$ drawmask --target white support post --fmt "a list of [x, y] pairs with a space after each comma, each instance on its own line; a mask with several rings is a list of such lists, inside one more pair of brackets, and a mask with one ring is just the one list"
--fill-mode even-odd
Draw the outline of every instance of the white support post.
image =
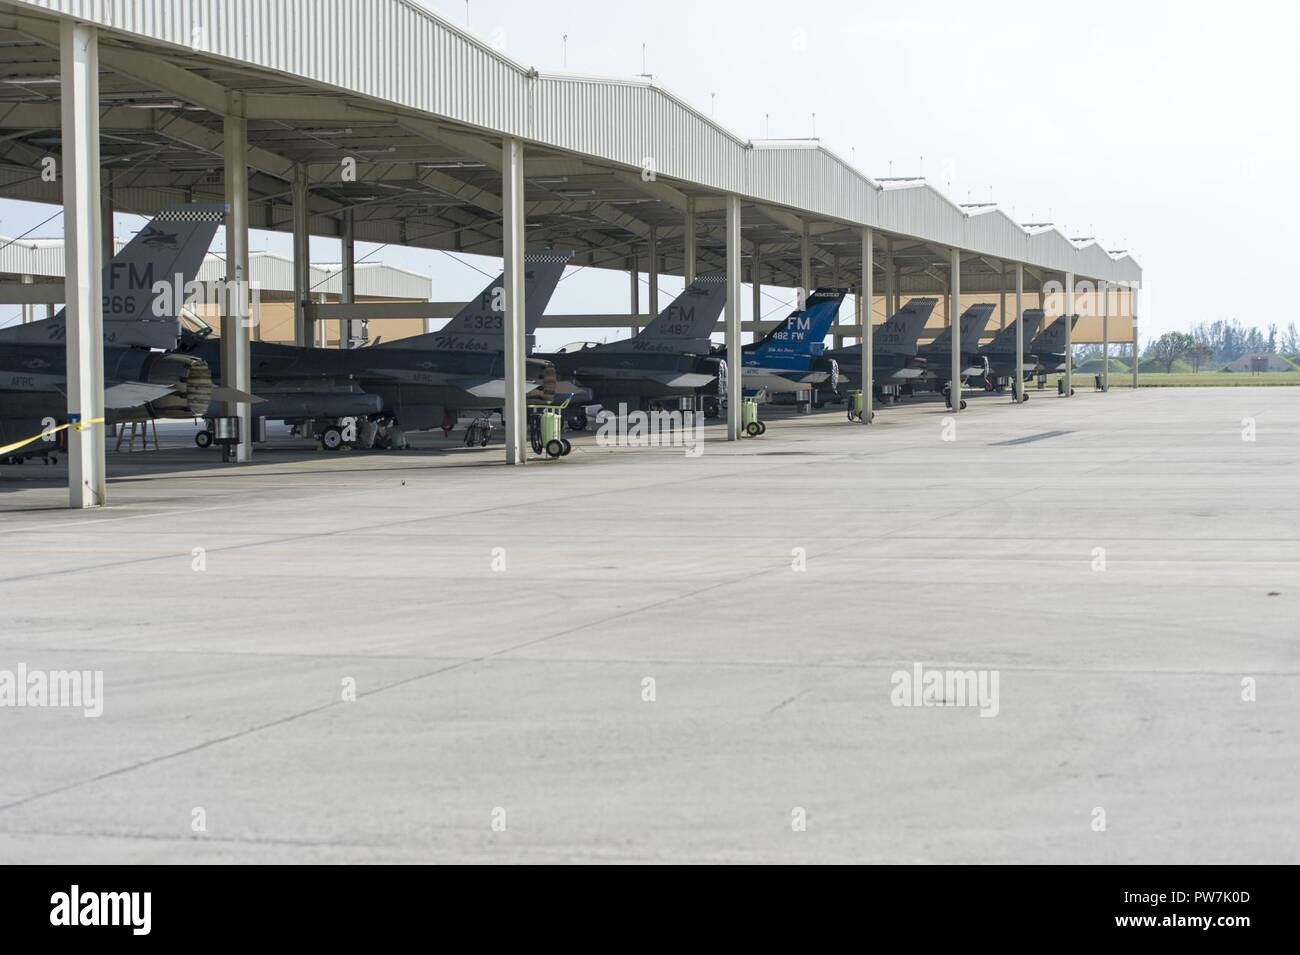
[[962, 399], [961, 376], [962, 363], [961, 356], [960, 302], [961, 292], [961, 269], [960, 250], [954, 247], [951, 251], [950, 282], [950, 294], [948, 306], [948, 321], [951, 331], [949, 402], [953, 413], [959, 413]]
[[1136, 284], [1130, 284], [1129, 289], [1130, 310], [1132, 321], [1132, 386], [1135, 391], [1139, 386], [1139, 367], [1140, 363], [1139, 346], [1137, 295], [1137, 288]]
[[305, 162], [294, 165], [291, 191], [292, 195], [294, 327], [295, 343], [300, 346], [312, 346], [315, 338], [307, 312], [307, 305], [310, 299], [310, 215], [309, 206], [308, 171]]
[[697, 247], [696, 224], [696, 203], [694, 197], [687, 197], [684, 224], [683, 252], [684, 260], [683, 266], [685, 283], [688, 286], [694, 282], [696, 277]]
[[[355, 259], [354, 214], [350, 207], [343, 211], [341, 219], [341, 275], [340, 304], [355, 304]], [[341, 348], [353, 348], [353, 341], [360, 338], [360, 331], [363, 326], [363, 320], [341, 320], [340, 325]]]
[[505, 138], [502, 150], [502, 200], [503, 268], [505, 280], [504, 350], [506, 437], [506, 464], [523, 465], [527, 458], [526, 360], [525, 355], [525, 283], [524, 146], [518, 139]]
[[739, 438], [742, 410], [743, 347], [741, 337], [740, 306], [741, 270], [741, 206], [739, 197], [729, 193], [725, 199], [726, 263], [725, 346], [728, 365], [727, 384], [727, 441], [735, 441]]
[[1065, 386], [1065, 394], [1067, 398], [1073, 396], [1073, 366], [1072, 343], [1072, 329], [1076, 306], [1075, 295], [1075, 277], [1073, 272], [1066, 272], [1065, 309], [1062, 318], [1066, 321], [1065, 330], [1065, 353], [1066, 357]]
[[1017, 328], [1015, 338], [1016, 357], [1015, 380], [1013, 391], [1013, 398], [1016, 403], [1022, 403], [1024, 399], [1024, 356], [1023, 352], [1025, 335], [1023, 297], [1024, 293], [1024, 268], [1022, 263], [1015, 263], [1015, 297], [1016, 319]]
[[652, 225], [649, 230], [648, 241], [648, 266], [647, 277], [648, 281], [647, 312], [653, 319], [658, 313], [659, 254], [657, 247], [657, 229]]
[[757, 326], [762, 317], [762, 290], [760, 274], [760, 256], [759, 247], [756, 242], [753, 249], [750, 272], [752, 297], [751, 311], [754, 328], [752, 335], [752, 342], [758, 342], [761, 337], [761, 333]]
[[1103, 358], [1102, 389], [1103, 393], [1108, 392], [1109, 388], [1110, 342], [1109, 337], [1110, 298], [1110, 286], [1108, 282], [1103, 281], [1100, 283], [1103, 305]]
[[97, 28], [67, 19], [60, 24], [61, 135], [64, 224], [67, 421], [69, 507], [83, 509], [106, 503], [104, 401], [104, 348], [102, 318], [102, 236], [100, 222], [99, 65]]
[[[252, 391], [251, 378], [250, 335], [252, 320], [249, 304], [248, 194], [249, 190], [247, 126], [242, 93], [230, 93], [223, 122], [225, 199], [227, 206], [225, 237], [226, 257], [226, 306], [221, 319], [221, 377], [223, 385], [248, 393]], [[234, 449], [234, 462], [249, 463], [252, 455], [251, 405], [245, 402], [224, 402], [223, 414], [239, 418], [239, 442]], [[231, 448], [223, 449], [223, 460], [230, 460]]]
[[874, 231], [866, 227], [862, 231], [862, 272], [859, 284], [862, 326], [861, 346], [862, 350], [862, 370], [863, 409], [862, 424], [871, 425], [874, 407], [874, 371], [872, 305], [874, 298]]

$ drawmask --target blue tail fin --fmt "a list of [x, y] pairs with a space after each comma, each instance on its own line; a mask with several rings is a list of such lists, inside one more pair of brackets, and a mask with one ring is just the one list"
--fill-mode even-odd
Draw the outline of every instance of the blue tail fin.
[[841, 288], [817, 289], [808, 297], [802, 310], [796, 310], [761, 341], [752, 346], [749, 353], [752, 357], [820, 356], [824, 349], [824, 341], [831, 327], [835, 323], [840, 305], [848, 290]]

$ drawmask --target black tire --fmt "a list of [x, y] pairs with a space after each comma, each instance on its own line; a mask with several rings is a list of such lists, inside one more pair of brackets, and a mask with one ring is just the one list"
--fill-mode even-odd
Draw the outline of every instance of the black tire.
[[751, 437], [755, 437], [762, 433], [761, 432], [759, 422], [755, 421], [751, 421], [745, 427], [745, 433]]
[[555, 459], [561, 457], [564, 453], [563, 445], [560, 440], [552, 439], [545, 443], [544, 451], [550, 458]]
[[765, 422], [760, 421], [756, 423], [759, 425], [759, 435], [765, 434], [767, 427]]
[[205, 430], [198, 431], [194, 438], [196, 444], [200, 449], [205, 449], [211, 446], [213, 439], [212, 432]]
[[571, 417], [569, 426], [571, 431], [585, 431], [588, 426], [588, 417], [585, 411], [580, 411]]
[[489, 443], [489, 438], [485, 436], [481, 439], [480, 443], [480, 447], [487, 447]]
[[572, 449], [572, 444], [567, 438], [560, 438], [563, 448], [563, 456], [568, 456]]
[[320, 438], [321, 444], [324, 449], [331, 451], [337, 451], [343, 446], [343, 435], [341, 430], [334, 426], [330, 426], [323, 431]]
[[1071, 387], [1069, 393], [1072, 397], [1075, 393], [1075, 388]]
[[960, 409], [964, 411], [967, 407], [967, 401], [963, 398], [960, 402]]

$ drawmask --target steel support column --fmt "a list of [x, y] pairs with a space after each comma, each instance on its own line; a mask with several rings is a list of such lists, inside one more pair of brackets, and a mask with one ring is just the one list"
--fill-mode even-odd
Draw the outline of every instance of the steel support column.
[[873, 383], [874, 371], [872, 309], [874, 298], [874, 231], [866, 227], [862, 232], [862, 272], [859, 285], [861, 306], [862, 328], [861, 346], [862, 350], [862, 368], [863, 414], [861, 423], [865, 425], [871, 424], [873, 415], [874, 403], [873, 399], [874, 391]]
[[801, 285], [798, 296], [798, 308], [803, 309], [812, 289], [811, 240], [808, 222], [803, 222], [800, 239], [801, 279]]
[[1109, 386], [1110, 343], [1109, 334], [1110, 300], [1110, 283], [1102, 281], [1100, 285], [1102, 291], [1103, 311], [1103, 360], [1102, 387], [1103, 393], [1108, 392]]
[[999, 306], [999, 329], [1002, 330], [1006, 328], [1007, 324], [1007, 290], [1008, 268], [1006, 263], [1004, 262], [1001, 267], [1000, 295]]
[[523, 466], [527, 457], [526, 361], [524, 344], [526, 335], [524, 262], [526, 249], [524, 203], [525, 188], [523, 144], [518, 139], [505, 138], [502, 149], [502, 211], [503, 267], [505, 282], [504, 348], [506, 439], [506, 464]]
[[112, 185], [112, 175], [110, 169], [102, 169], [100, 173], [101, 189], [101, 211], [100, 222], [103, 244], [102, 261], [106, 263], [111, 261], [115, 253], [114, 230], [114, 201]]
[[685, 282], [688, 286], [694, 282], [696, 275], [697, 247], [696, 224], [696, 203], [694, 197], [687, 197], [684, 221], [683, 252], [683, 271]]
[[[224, 309], [221, 319], [221, 377], [223, 385], [248, 393], [252, 392], [251, 381], [250, 335], [252, 321], [249, 304], [248, 195], [249, 191], [247, 126], [242, 93], [229, 93], [226, 115], [223, 120], [225, 201], [227, 205], [225, 237], [226, 284]], [[245, 402], [224, 402], [223, 414], [239, 418], [239, 442], [233, 450], [233, 459], [240, 463], [251, 461], [252, 451], [251, 405]], [[231, 448], [224, 448], [223, 460], [231, 460]]]
[[[340, 224], [341, 240], [341, 275], [340, 304], [355, 304], [355, 257], [354, 216], [352, 208], [343, 210]], [[349, 320], [340, 320], [340, 331], [341, 347], [346, 348], [356, 347], [353, 342], [359, 343], [364, 320]]]
[[1062, 318], [1066, 321], [1065, 330], [1066, 379], [1065, 394], [1067, 398], [1073, 395], [1073, 366], [1072, 343], [1072, 331], [1075, 306], [1075, 277], [1073, 272], [1067, 272], [1065, 278], [1065, 310]]
[[[755, 244], [751, 260], [750, 276], [752, 289], [752, 302], [751, 307], [753, 323], [760, 322], [762, 314], [762, 289], [760, 275], [760, 260], [758, 244]], [[752, 342], [758, 342], [762, 334], [756, 325], [752, 334]]]
[[635, 317], [640, 314], [639, 299], [639, 264], [635, 249], [628, 258], [628, 264], [630, 280], [630, 290], [629, 307], [633, 320], [630, 326], [631, 335], [635, 337], [640, 330]]
[[1137, 286], [1130, 284], [1129, 289], [1129, 299], [1133, 330], [1132, 345], [1132, 387], [1136, 390], [1139, 386], [1139, 368], [1140, 362], [1139, 345], [1137, 294]]
[[92, 508], [105, 504], [105, 454], [102, 295], [102, 249], [100, 181], [98, 33], [95, 27], [64, 20], [60, 25], [60, 82], [65, 281], [65, 332], [67, 419], [72, 426], [67, 433], [69, 502], [71, 508]]
[[739, 197], [729, 194], [725, 200], [726, 265], [725, 346], [728, 365], [727, 384], [727, 440], [733, 441], [739, 438], [742, 407], [743, 347], [741, 339], [741, 306], [740, 302], [741, 274], [741, 206]]
[[315, 340], [311, 321], [308, 317], [307, 307], [310, 294], [310, 219], [307, 164], [299, 163], [293, 167], [292, 192], [292, 223], [294, 322], [295, 345], [312, 346]]
[[1013, 390], [1013, 398], [1016, 403], [1021, 403], [1024, 399], [1024, 330], [1024, 268], [1022, 263], [1015, 263], [1015, 302], [1017, 330], [1015, 337], [1016, 360], [1015, 379]]
[[961, 293], [961, 265], [960, 250], [954, 247], [951, 251], [951, 258], [948, 309], [948, 323], [951, 328], [951, 351], [949, 397], [949, 404], [953, 413], [960, 412], [962, 390], [960, 373], [962, 368], [961, 353], [960, 305]]
[[647, 312], [652, 318], [658, 314], [659, 255], [657, 245], [657, 229], [651, 225], [648, 236], [648, 265], [647, 277], [648, 281]]

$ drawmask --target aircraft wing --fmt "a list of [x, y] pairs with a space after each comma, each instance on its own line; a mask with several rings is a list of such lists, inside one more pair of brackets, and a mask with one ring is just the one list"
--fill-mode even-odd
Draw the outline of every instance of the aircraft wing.
[[654, 381], [665, 386], [677, 388], [695, 388], [704, 387], [714, 380], [717, 376], [695, 373], [655, 372], [638, 373], [635, 377], [639, 377]]

